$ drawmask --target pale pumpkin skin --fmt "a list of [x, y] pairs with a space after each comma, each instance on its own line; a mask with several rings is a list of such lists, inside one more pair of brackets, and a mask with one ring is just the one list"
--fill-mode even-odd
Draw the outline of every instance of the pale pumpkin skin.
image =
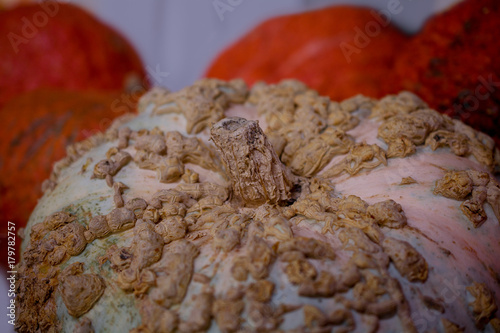
[[[425, 282], [411, 282], [403, 278], [391, 262], [388, 270], [391, 276], [398, 280], [409, 304], [415, 331], [424, 332], [433, 329], [444, 333], [441, 318], [445, 318], [468, 331], [477, 331], [469, 304], [475, 299], [466, 289], [475, 282], [482, 283], [495, 295], [500, 295], [500, 287], [497, 276], [500, 272], [500, 262], [496, 256], [500, 246], [500, 228], [498, 220], [489, 204], [484, 205], [488, 220], [476, 229], [459, 208], [462, 202], [433, 194], [436, 181], [442, 178], [447, 170], [474, 170], [490, 172], [488, 168], [471, 157], [456, 156], [447, 148], [439, 148], [433, 152], [428, 146], [417, 146], [415, 154], [402, 158], [389, 158], [387, 164], [370, 169], [363, 169], [353, 176], [343, 173], [330, 179], [337, 197], [355, 195], [371, 204], [391, 199], [400, 204], [407, 218], [407, 226], [400, 229], [382, 228], [384, 236], [407, 241], [424, 257], [428, 267], [428, 276]], [[85, 272], [101, 275], [105, 281], [104, 293], [88, 312], [79, 319], [70, 315], [59, 292], [55, 293], [58, 317], [63, 331], [70, 333], [81, 318], [89, 318], [96, 332], [126, 332], [142, 325], [135, 294], [124, 292], [116, 283], [117, 276], [108, 263], [100, 265], [98, 260], [113, 243], [120, 247], [130, 246], [134, 232], [132, 228], [89, 243], [80, 255], [71, 257], [60, 265], [61, 270], [75, 262], [84, 262]], [[44, 221], [52, 213], [63, 210], [71, 213], [85, 223], [91, 216], [108, 214], [115, 206], [113, 189], [102, 179], [91, 179], [93, 167], [106, 156], [108, 150], [117, 145], [117, 140], [100, 143], [61, 169], [51, 191], [46, 192], [33, 212], [26, 228], [22, 251], [28, 247], [31, 226]], [[209, 276], [216, 263], [220, 267], [209, 283], [216, 297], [224, 295], [230, 286], [247, 286], [255, 280], [250, 276], [245, 282], [238, 282], [231, 275], [231, 264], [236, 256], [244, 253], [244, 247], [240, 245], [227, 253], [214, 250], [210, 240], [199, 245], [200, 254], [194, 260], [194, 273], [202, 273]], [[325, 268], [337, 277], [352, 254], [337, 237], [342, 228], [332, 233], [322, 233], [323, 223], [306, 218], [297, 225], [291, 224], [292, 235], [316, 238], [330, 244], [337, 257], [330, 263], [315, 259], [314, 264], [318, 271]], [[148, 200], [159, 190], [173, 188], [180, 183], [160, 183], [154, 171], [141, 169], [131, 161], [113, 177], [114, 182], [120, 182], [128, 186], [123, 195], [125, 201], [138, 197]], [[272, 304], [313, 304], [327, 314], [338, 307], [333, 297], [301, 297], [282, 271], [286, 263], [276, 259], [267, 279], [275, 283]], [[145, 96], [139, 114], [127, 121], [115, 124], [120, 127], [128, 127], [133, 131], [158, 127], [164, 132], [177, 131], [186, 136], [193, 136], [186, 132], [187, 121], [183, 114], [172, 113], [153, 115], [154, 103]], [[346, 132], [354, 138], [356, 143], [376, 144], [386, 150], [388, 145], [376, 136], [381, 120], [366, 117], [367, 113], [355, 111], [361, 120], [359, 124]], [[256, 120], [265, 132], [268, 127], [264, 116], [258, 114], [255, 106], [248, 102], [244, 105], [232, 105], [225, 110], [225, 116], [235, 116]], [[189, 321], [192, 296], [201, 292], [202, 284], [192, 280], [181, 305], [174, 307], [181, 321]], [[186, 163], [186, 167], [198, 173], [200, 182], [206, 181], [230, 187], [231, 183], [225, 175]], [[280, 329], [287, 330], [295, 329], [304, 330], [304, 312], [300, 308], [284, 315]], [[378, 332], [399, 332], [405, 330], [397, 314], [378, 320]], [[352, 310], [357, 332], [370, 331], [373, 319]], [[444, 309], [444, 313], [427, 308], [422, 300], [422, 295], [437, 299]], [[209, 127], [195, 135], [211, 147]], [[341, 154], [332, 159], [319, 175], [344, 158], [347, 154]], [[412, 177], [417, 183], [399, 185], [404, 177]], [[220, 331], [213, 319], [208, 332]], [[251, 323], [242, 323], [241, 328], [252, 329]], [[124, 149], [134, 156], [134, 148], [130, 146]], [[486, 332], [492, 332], [494, 327], [490, 324], [485, 327]], [[276, 238], [268, 237], [272, 244]]]

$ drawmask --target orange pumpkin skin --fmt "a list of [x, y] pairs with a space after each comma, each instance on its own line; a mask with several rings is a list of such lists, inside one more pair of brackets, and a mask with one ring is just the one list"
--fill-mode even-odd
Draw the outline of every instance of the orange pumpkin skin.
[[20, 6], [10, 10], [0, 11], [0, 92], [0, 106], [17, 94], [41, 87], [51, 87], [75, 90], [122, 90], [130, 77], [134, 77], [140, 80], [147, 78], [140, 59], [129, 43], [115, 31], [75, 5], [47, 1], [52, 7], [35, 4]]
[[402, 89], [411, 90], [423, 98], [435, 109], [452, 117], [458, 118], [469, 125], [490, 135], [500, 144], [500, 136], [498, 132], [500, 125], [500, 64], [497, 58], [500, 53], [497, 32], [500, 15], [500, 4], [494, 0], [467, 0], [456, 5], [449, 10], [430, 19], [421, 32], [414, 37], [397, 59], [395, 69]]
[[[259, 80], [274, 82], [287, 78], [299, 79], [323, 95], [327, 95], [333, 99], [344, 99], [359, 93], [374, 97], [380, 97], [395, 90], [391, 83], [392, 67], [398, 51], [406, 41], [406, 36], [390, 25], [384, 26], [383, 19], [370, 9], [345, 6], [338, 6], [320, 10], [274, 18], [264, 22], [223, 52], [212, 64], [207, 71], [206, 76], [224, 79], [243, 78], [249, 85]], [[377, 25], [381, 30], [376, 32]]]
[[[0, 233], [0, 244], [7, 241], [7, 221], [15, 222], [17, 230], [25, 226], [31, 212], [42, 194], [41, 185], [49, 176], [54, 162], [64, 157], [68, 145], [85, 139], [99, 131], [104, 131], [117, 116], [134, 111], [138, 96], [117, 92], [73, 92], [50, 89], [40, 89], [35, 91], [19, 95], [4, 106], [0, 113], [0, 122], [2, 126], [2, 140], [0, 140], [0, 210], [1, 214]], [[6, 265], [7, 254], [0, 258], [0, 264]], [[7, 250], [6, 244], [2, 244], [2, 252]]]

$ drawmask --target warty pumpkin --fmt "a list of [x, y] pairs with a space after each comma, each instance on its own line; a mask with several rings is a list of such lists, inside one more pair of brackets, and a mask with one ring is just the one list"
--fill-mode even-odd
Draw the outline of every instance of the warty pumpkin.
[[210, 332], [329, 332], [333, 330], [373, 332], [444, 332], [497, 330], [500, 323], [497, 310], [500, 266], [496, 253], [499, 249], [500, 187], [494, 176], [500, 162], [500, 156], [491, 138], [431, 109], [415, 95], [404, 92], [377, 100], [359, 95], [340, 102], [330, 101], [296, 80], [272, 85], [257, 83], [250, 89], [240, 80], [227, 82], [207, 78], [175, 93], [157, 87], [141, 98], [138, 115], [122, 116], [107, 131], [72, 146], [67, 157], [59, 162], [24, 232], [23, 256], [18, 268], [17, 302], [18, 306], [17, 330], [22, 331]]

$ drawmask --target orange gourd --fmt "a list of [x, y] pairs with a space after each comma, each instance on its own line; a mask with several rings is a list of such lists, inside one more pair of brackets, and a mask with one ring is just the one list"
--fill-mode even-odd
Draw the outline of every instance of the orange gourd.
[[386, 25], [383, 18], [373, 10], [348, 6], [338, 6], [304, 13], [282, 16], [265, 21], [219, 55], [206, 72], [206, 76], [224, 79], [242, 78], [250, 84], [260, 80], [275, 82], [287, 78], [295, 78], [301, 80], [322, 94], [335, 99], [343, 99], [359, 93], [375, 97], [379, 97], [395, 89], [390, 85], [391, 69], [399, 50], [406, 41], [406, 36], [391, 25]]
[[40, 4], [20, 6], [10, 10], [0, 11], [0, 107], [17, 94], [43, 87], [62, 88], [72, 90], [120, 90], [127, 86], [131, 79], [142, 80], [146, 77], [140, 58], [130, 44], [114, 30], [99, 21], [90, 14], [75, 5], [59, 3], [54, 1], [46, 1]]

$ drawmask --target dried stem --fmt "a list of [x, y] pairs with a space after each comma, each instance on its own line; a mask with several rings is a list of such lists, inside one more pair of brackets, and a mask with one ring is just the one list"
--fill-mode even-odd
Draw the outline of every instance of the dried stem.
[[282, 164], [273, 148], [257, 122], [236, 117], [230, 117], [220, 121], [211, 128], [211, 137], [220, 154], [232, 181], [233, 190], [236, 196], [241, 198], [248, 206], [255, 206], [267, 203], [277, 204], [290, 199], [290, 191], [293, 185], [292, 176], [286, 166]]

